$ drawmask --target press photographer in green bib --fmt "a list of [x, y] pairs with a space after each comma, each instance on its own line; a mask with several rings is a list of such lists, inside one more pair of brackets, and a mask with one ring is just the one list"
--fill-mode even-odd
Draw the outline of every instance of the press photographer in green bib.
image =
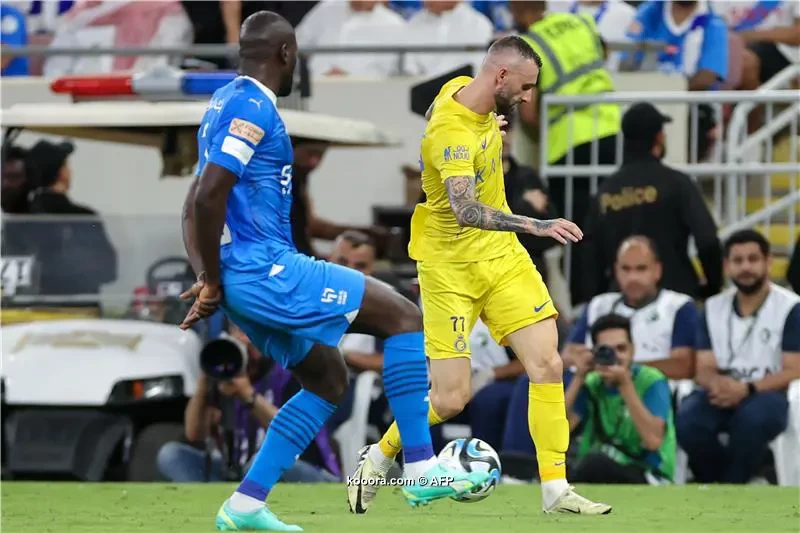
[[593, 356], [589, 362], [576, 362], [576, 372], [565, 393], [571, 429], [582, 426], [576, 464], [570, 465], [570, 479], [577, 483], [608, 483], [663, 484], [672, 482], [675, 468], [676, 440], [670, 388], [666, 376], [656, 368], [632, 363], [634, 356], [634, 344], [629, 319], [611, 313], [596, 320], [591, 329]]

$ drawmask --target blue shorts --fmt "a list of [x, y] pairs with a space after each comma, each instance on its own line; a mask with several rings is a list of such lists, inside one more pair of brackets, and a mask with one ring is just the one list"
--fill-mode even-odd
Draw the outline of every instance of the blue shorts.
[[274, 265], [266, 265], [264, 276], [254, 279], [251, 273], [239, 283], [234, 272], [224, 272], [224, 299], [222, 307], [231, 321], [241, 328], [259, 350], [285, 368], [292, 368], [302, 361], [315, 343], [336, 347], [360, 309], [365, 289], [365, 276], [358, 271], [295, 253], [288, 253], [280, 256]]

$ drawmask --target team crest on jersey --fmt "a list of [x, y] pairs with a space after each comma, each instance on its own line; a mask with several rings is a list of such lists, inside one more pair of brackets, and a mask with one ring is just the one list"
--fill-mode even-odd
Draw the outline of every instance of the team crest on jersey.
[[458, 145], [454, 147], [450, 146], [444, 149], [443, 157], [445, 161], [456, 160], [469, 161], [470, 157], [469, 150], [467, 146], [463, 145]]
[[463, 335], [459, 335], [456, 340], [454, 344], [454, 348], [459, 352], [463, 352], [466, 350], [467, 346], [466, 342]]
[[248, 121], [240, 119], [233, 119], [229, 128], [229, 132], [233, 135], [247, 140], [256, 145], [264, 136], [264, 130], [258, 126]]

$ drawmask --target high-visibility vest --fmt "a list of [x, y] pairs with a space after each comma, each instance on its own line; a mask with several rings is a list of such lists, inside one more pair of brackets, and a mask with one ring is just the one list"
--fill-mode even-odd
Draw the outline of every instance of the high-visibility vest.
[[[615, 91], [612, 78], [605, 66], [605, 52], [594, 19], [588, 14], [554, 13], [531, 25], [527, 34], [522, 36], [540, 56], [543, 64], [540, 74], [538, 88], [541, 94], [576, 95], [593, 95]], [[618, 133], [620, 129], [620, 107], [616, 104], [583, 104], [572, 106], [572, 114], [568, 105], [549, 107], [547, 116], [539, 119], [548, 121], [548, 162], [553, 162], [563, 157], [571, 147]]]

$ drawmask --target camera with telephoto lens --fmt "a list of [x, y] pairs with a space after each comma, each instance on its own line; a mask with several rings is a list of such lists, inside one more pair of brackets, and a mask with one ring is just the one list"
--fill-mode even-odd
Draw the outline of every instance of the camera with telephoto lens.
[[598, 345], [593, 350], [593, 363], [597, 366], [611, 366], [620, 363], [614, 348], [607, 345]]
[[243, 371], [247, 364], [247, 349], [242, 342], [227, 333], [222, 333], [219, 338], [211, 341], [204, 346], [200, 354], [200, 366], [203, 372], [212, 380], [223, 381], [230, 380]]
[[[228, 481], [239, 481], [242, 475], [241, 469], [234, 459], [234, 436], [236, 429], [236, 419], [235, 404], [233, 398], [222, 396], [219, 391], [218, 384], [232, 379], [243, 372], [246, 368], [248, 359], [246, 346], [240, 341], [227, 333], [222, 333], [219, 338], [208, 342], [200, 352], [200, 368], [208, 378], [209, 385], [206, 392], [208, 405], [218, 408], [222, 415], [219, 423], [222, 439], [222, 455], [227, 458], [222, 474], [224, 479]], [[210, 480], [211, 462], [211, 449], [214, 445], [210, 440], [207, 444], [205, 464], [206, 479]]]

